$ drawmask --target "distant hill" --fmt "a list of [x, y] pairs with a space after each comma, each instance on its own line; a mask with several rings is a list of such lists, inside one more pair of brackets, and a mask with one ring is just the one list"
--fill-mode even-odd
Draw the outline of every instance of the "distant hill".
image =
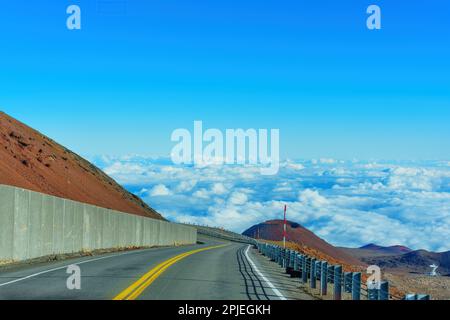
[[141, 199], [127, 191], [98, 168], [81, 157], [35, 130], [0, 111], [0, 184], [15, 186], [51, 195], [128, 213], [159, 219], [164, 219], [161, 215], [144, 203]]
[[374, 244], [369, 244], [358, 248], [347, 248], [341, 247], [339, 248], [348, 254], [353, 256], [359, 259], [362, 259], [370, 257], [385, 256], [399, 255], [407, 253], [414, 251], [407, 247], [399, 245], [391, 246], [387, 247], [381, 246]]
[[380, 246], [374, 244], [370, 244], [359, 248], [362, 249], [364, 249], [377, 251], [384, 252], [389, 252], [393, 254], [401, 254], [406, 253], [414, 251], [413, 250], [405, 246], [398, 245], [386, 247]]
[[450, 274], [450, 252], [437, 253], [424, 250], [418, 250], [414, 251], [407, 247], [399, 245], [387, 247], [380, 246], [375, 244], [371, 244], [358, 248], [340, 248], [341, 250], [354, 257], [370, 265], [377, 265], [384, 269], [394, 271], [398, 271], [418, 273], [428, 273], [431, 269], [429, 266], [433, 264], [439, 265], [438, 271], [444, 275]]
[[430, 252], [425, 250], [418, 250], [399, 255], [384, 256], [368, 257], [363, 259], [366, 263], [380, 266], [381, 268], [395, 270], [420, 273], [427, 273], [431, 271], [430, 265], [435, 264], [439, 266], [438, 272], [443, 275], [450, 275], [450, 251], [441, 253]]
[[[346, 263], [350, 265], [360, 265], [362, 264], [360, 260], [335, 247], [317, 236], [312, 232], [299, 224], [294, 222], [288, 221], [287, 224], [287, 241], [293, 242], [303, 246], [309, 247], [335, 259]], [[243, 235], [259, 239], [262, 239], [274, 241], [281, 241], [283, 237], [283, 220], [272, 220], [256, 225], [255, 225], [243, 232]]]

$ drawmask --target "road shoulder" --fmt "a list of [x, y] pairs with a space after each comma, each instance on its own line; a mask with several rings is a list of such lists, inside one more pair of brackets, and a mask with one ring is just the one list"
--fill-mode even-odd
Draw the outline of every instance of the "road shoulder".
[[266, 257], [260, 254], [256, 248], [252, 247], [248, 251], [249, 257], [255, 264], [260, 271], [273, 285], [287, 300], [318, 300], [316, 298], [306, 292], [304, 288], [301, 284], [299, 278], [292, 278], [288, 273], [287, 275], [284, 269], [274, 262], [271, 261]]

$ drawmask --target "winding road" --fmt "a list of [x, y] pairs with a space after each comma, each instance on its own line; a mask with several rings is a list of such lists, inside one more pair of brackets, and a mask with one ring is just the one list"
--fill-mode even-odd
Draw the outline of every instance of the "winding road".
[[[178, 247], [155, 248], [115, 253], [21, 266], [0, 269], [0, 299], [7, 300], [156, 300], [278, 300], [290, 299], [289, 289], [279, 281], [271, 280], [279, 275], [275, 269], [269, 270], [259, 254], [247, 244], [237, 243], [206, 237], [200, 237], [201, 244]], [[69, 290], [66, 283], [71, 274], [67, 273], [69, 264], [78, 266], [81, 274], [80, 289]]]

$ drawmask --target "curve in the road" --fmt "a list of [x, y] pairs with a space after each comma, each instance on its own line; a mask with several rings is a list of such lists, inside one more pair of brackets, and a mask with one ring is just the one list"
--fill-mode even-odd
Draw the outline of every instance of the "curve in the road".
[[[250, 246], [240, 243], [227, 242], [225, 246], [221, 240], [204, 237], [199, 244], [177, 247], [152, 248], [120, 253], [111, 253], [95, 258], [84, 257], [74, 258], [64, 261], [53, 261], [0, 268], [0, 300], [70, 300], [125, 299], [154, 300], [248, 300], [283, 299], [279, 292], [286, 289], [285, 283], [272, 275], [270, 281], [264, 274], [267, 267], [259, 256], [250, 251]], [[80, 272], [81, 287], [76, 290], [69, 289], [67, 282], [69, 276], [67, 269], [69, 265], [83, 266]], [[276, 282], [278, 289], [271, 284]], [[289, 299], [297, 297], [289, 296]]]
[[152, 284], [159, 276], [171, 266], [181, 260], [187, 257], [197, 253], [227, 246], [227, 244], [223, 245], [213, 246], [189, 251], [171, 258], [161, 263], [153, 268], [138, 280], [131, 285], [126, 289], [116, 296], [113, 300], [134, 300], [138, 298], [146, 288]]

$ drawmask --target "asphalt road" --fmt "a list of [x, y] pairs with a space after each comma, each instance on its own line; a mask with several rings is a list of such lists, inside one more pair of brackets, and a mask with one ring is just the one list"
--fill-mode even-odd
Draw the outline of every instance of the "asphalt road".
[[[205, 238], [202, 244], [181, 247], [157, 248], [116, 253], [22, 266], [0, 271], [0, 300], [63, 300], [67, 299], [98, 300], [125, 299], [152, 300], [158, 299], [173, 300], [261, 300], [284, 299], [282, 288], [277, 288], [264, 273], [264, 268], [259, 264], [255, 253], [245, 244], [228, 242]], [[81, 273], [81, 289], [68, 290], [66, 282], [70, 276], [67, 272], [67, 265], [78, 265]]]

